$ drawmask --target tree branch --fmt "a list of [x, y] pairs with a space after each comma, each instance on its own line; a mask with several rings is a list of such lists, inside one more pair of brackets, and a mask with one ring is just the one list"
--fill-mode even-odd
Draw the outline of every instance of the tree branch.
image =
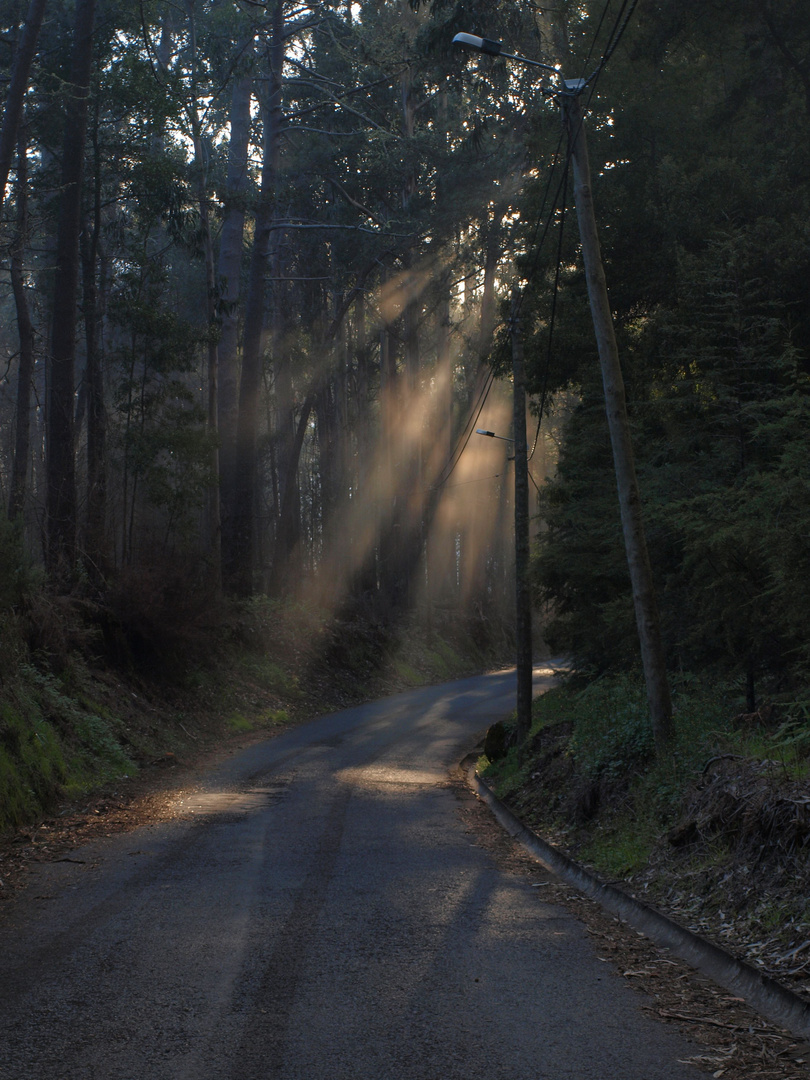
[[384, 227], [386, 223], [378, 217], [369, 209], [357, 200], [353, 198], [339, 182], [330, 176], [329, 181], [332, 185], [346, 200], [351, 205], [362, 212], [379, 226]]

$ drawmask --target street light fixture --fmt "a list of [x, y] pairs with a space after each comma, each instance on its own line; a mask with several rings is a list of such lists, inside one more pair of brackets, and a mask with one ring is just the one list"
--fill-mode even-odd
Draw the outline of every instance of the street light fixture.
[[516, 60], [527, 65], [539, 67], [559, 75], [558, 68], [516, 54], [505, 52], [502, 43], [486, 38], [466, 33], [457, 33], [453, 39], [453, 44], [466, 46], [489, 55], [498, 56]]
[[482, 429], [476, 429], [476, 434], [489, 437], [498, 439], [509, 442], [514, 442], [514, 439], [512, 438], [501, 436], [491, 431]]

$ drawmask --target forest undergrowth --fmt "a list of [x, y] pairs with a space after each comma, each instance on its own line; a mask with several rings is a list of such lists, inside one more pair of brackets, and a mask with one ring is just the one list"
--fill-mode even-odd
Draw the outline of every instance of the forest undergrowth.
[[641, 678], [604, 677], [583, 687], [569, 681], [534, 702], [532, 731], [526, 744], [483, 757], [479, 765], [485, 778], [528, 826], [600, 876], [739, 956], [810, 1000], [810, 701], [775, 699], [752, 713], [741, 711], [740, 687], [683, 676], [675, 692], [676, 736], [667, 755], [655, 757]]
[[432, 626], [426, 630], [421, 614], [384, 622], [358, 603], [337, 613], [301, 603], [257, 597], [239, 602], [201, 586], [192, 588], [182, 567], [169, 565], [120, 577], [103, 592], [82, 581], [68, 597], [50, 592], [36, 567], [25, 556], [17, 536], [8, 527], [0, 539], [6, 559], [0, 561], [0, 833], [35, 823], [108, 786], [119, 786], [139, 774], [201, 756], [232, 736], [268, 731], [390, 692], [478, 672], [502, 660], [504, 641], [485, 641], [480, 628], [432, 613]]

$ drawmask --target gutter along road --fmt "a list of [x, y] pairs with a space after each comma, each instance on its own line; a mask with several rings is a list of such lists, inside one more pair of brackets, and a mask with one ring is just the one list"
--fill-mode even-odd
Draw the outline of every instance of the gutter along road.
[[[696, 1070], [682, 1063], [696, 1047], [640, 1011], [643, 1002], [595, 952], [580, 923], [560, 907], [545, 903], [537, 883], [550, 875], [503, 865], [478, 843], [463, 819], [474, 799], [448, 773], [488, 725], [514, 707], [514, 673], [500, 673], [402, 694], [322, 718], [238, 753], [205, 777], [198, 791], [184, 795], [175, 819], [87, 845], [62, 862], [41, 866], [0, 928], [0, 1078], [19, 1080], [464, 1080], [693, 1080]], [[537, 671], [535, 689], [551, 685], [551, 672]]]

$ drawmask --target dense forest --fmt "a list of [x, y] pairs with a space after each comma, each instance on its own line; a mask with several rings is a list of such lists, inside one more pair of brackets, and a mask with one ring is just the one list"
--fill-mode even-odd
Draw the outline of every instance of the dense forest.
[[[751, 712], [764, 692], [794, 693], [807, 679], [810, 656], [810, 508], [807, 445], [810, 332], [810, 24], [789, 0], [615, 0], [485, 3], [469, 0], [142, 0], [5, 0], [0, 17], [0, 70], [5, 103], [0, 141], [1, 274], [0, 491], [5, 506], [4, 549], [41, 566], [51, 594], [138, 601], [159, 587], [176, 607], [182, 594], [290, 598], [388, 623], [408, 611], [429, 628], [462, 621], [482, 639], [503, 634], [514, 609], [510, 443], [476, 437], [475, 428], [511, 434], [510, 339], [519, 317], [526, 366], [535, 526], [531, 577], [547, 643], [590, 675], [638, 668], [638, 647], [600, 376], [573, 205], [570, 136], [560, 116], [561, 79], [579, 79], [601, 242], [622, 367], [664, 644], [670, 669], [739, 679]], [[452, 47], [457, 32], [480, 34], [549, 69]], [[14, 606], [16, 579], [7, 571], [4, 604]]]

